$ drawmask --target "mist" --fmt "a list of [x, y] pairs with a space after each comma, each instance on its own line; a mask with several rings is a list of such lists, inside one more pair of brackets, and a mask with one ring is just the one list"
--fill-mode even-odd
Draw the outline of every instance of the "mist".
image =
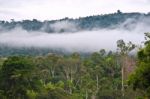
[[[107, 51], [112, 50], [112, 51], [116, 51], [117, 47], [116, 45], [117, 40], [123, 39], [126, 42], [130, 41], [137, 45], [140, 45], [144, 40], [144, 33], [150, 31], [149, 25], [147, 22], [147, 20], [142, 22], [138, 22], [134, 23], [131, 21], [134, 21], [130, 19], [125, 22], [112, 29], [108, 28], [102, 29], [96, 29], [89, 31], [80, 31], [72, 33], [72, 32], [59, 33], [55, 33], [37, 32], [30, 32], [26, 31], [21, 28], [17, 27], [14, 29], [10, 31], [1, 32], [0, 35], [0, 44], [5, 44], [10, 46], [11, 47], [31, 47], [44, 48], [63, 49], [69, 52], [93, 52], [98, 51], [101, 49], [106, 49]], [[62, 22], [64, 23], [57, 23], [51, 26], [57, 31], [63, 28], [63, 25], [65, 29], [70, 27], [74, 30], [76, 30], [76, 26], [72, 24], [67, 22]], [[126, 29], [125, 27], [126, 25]]]

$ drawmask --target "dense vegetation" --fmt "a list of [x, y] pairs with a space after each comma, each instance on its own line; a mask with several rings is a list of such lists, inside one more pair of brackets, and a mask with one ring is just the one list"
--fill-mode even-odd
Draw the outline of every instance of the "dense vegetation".
[[148, 99], [150, 98], [150, 34], [148, 33], [145, 34], [146, 36], [147, 41], [145, 43], [145, 47], [141, 49], [140, 50], [138, 53], [138, 61], [137, 66], [138, 66], [134, 73], [130, 76], [129, 81], [128, 81], [131, 86], [132, 84], [133, 89], [135, 90], [139, 89], [144, 91], [145, 93], [146, 91], [145, 96], [146, 97], [148, 97]]
[[[136, 58], [128, 54], [135, 48], [135, 45], [130, 42], [126, 44], [123, 40], [118, 40], [117, 44], [118, 48], [118, 52], [112, 52], [106, 53], [104, 49], [100, 50], [99, 52], [95, 52], [88, 56], [83, 57], [78, 53], [74, 53], [70, 55], [64, 55], [54, 54], [50, 53], [44, 56], [10, 56], [5, 58], [3, 57], [0, 58], [0, 98], [3, 99], [133, 99], [143, 97], [149, 97], [149, 89], [150, 85], [149, 78], [149, 50], [149, 46], [150, 42], [148, 40], [146, 43], [145, 48], [141, 49], [138, 54], [138, 66], [136, 70]], [[128, 79], [129, 75], [134, 71], [136, 72], [131, 75], [129, 81]], [[137, 88], [139, 90], [132, 90]], [[126, 85], [129, 83], [131, 86]], [[149, 34], [146, 35], [149, 37]]]
[[[1, 44], [0, 49], [0, 99], [137, 99], [150, 98], [150, 59], [150, 34], [146, 33], [147, 40], [145, 43], [145, 47], [140, 49], [137, 55], [138, 57], [130, 55], [129, 54], [136, 46], [130, 42], [126, 44], [123, 40], [118, 40], [117, 45], [118, 49], [117, 52], [107, 52], [103, 49], [98, 52], [96, 52], [89, 54], [84, 54], [84, 56], [79, 53], [65, 54], [63, 50], [59, 49], [56, 55], [56, 50], [51, 49], [23, 48], [20, 49]], [[13, 18], [11, 22], [5, 21], [0, 21], [0, 31], [4, 32], [12, 30], [19, 26], [20, 27], [27, 31], [42, 31], [50, 33], [59, 32], [74, 32], [84, 30], [90, 30], [96, 28], [113, 28], [118, 25], [124, 22], [130, 18], [138, 20], [141, 20], [145, 18], [149, 18], [150, 14], [132, 13], [123, 13], [119, 11], [117, 13], [104, 15], [92, 16], [76, 19], [71, 19], [67, 18], [59, 20], [46, 21], [42, 22], [35, 19], [32, 20], [14, 21]], [[75, 30], [68, 30], [68, 28], [62, 28], [56, 31], [50, 26], [53, 24], [64, 21], [73, 23], [79, 29]], [[126, 23], [124, 26], [126, 29], [130, 29]], [[133, 20], [132, 22], [133, 24], [137, 22]], [[48, 53], [53, 52], [55, 53]]]
[[16, 47], [5, 44], [0, 44], [0, 56], [6, 57], [4, 56], [19, 55], [29, 55], [33, 56], [40, 55], [45, 55], [49, 53], [64, 54], [69, 54], [69, 52], [67, 52], [67, 51], [63, 49], [51, 48], [46, 48], [32, 47]]

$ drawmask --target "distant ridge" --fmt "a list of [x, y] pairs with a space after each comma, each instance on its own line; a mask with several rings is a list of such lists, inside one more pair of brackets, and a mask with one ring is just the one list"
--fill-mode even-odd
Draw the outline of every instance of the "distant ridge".
[[[91, 16], [83, 17], [76, 19], [67, 18], [67, 17], [62, 19], [56, 20], [47, 20], [43, 21], [43, 22], [36, 19], [30, 20], [15, 21], [14, 19], [10, 19], [12, 20], [10, 22], [1, 20], [0, 23], [0, 31], [9, 31], [15, 29], [16, 27], [20, 27], [25, 30], [28, 31], [35, 31], [51, 33], [72, 32], [74, 32], [87, 30], [98, 29], [108, 28], [112, 28], [112, 29], [128, 20], [129, 19], [134, 19], [130, 22], [134, 23], [138, 23], [136, 22], [142, 21], [146, 18], [150, 18], [150, 13], [147, 14], [135, 12], [133, 13], [122, 13], [119, 9], [116, 13], [100, 15]], [[125, 26], [126, 28], [126, 25]]]

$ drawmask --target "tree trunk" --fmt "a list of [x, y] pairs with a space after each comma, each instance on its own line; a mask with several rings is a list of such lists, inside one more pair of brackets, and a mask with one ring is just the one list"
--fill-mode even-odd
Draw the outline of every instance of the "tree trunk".
[[72, 94], [72, 88], [70, 86], [69, 91], [69, 93]]
[[92, 95], [91, 99], [96, 99], [96, 95]]
[[124, 98], [124, 66], [123, 66], [121, 71], [122, 73], [122, 95]]
[[122, 78], [122, 97], [124, 97], [124, 71], [126, 64], [126, 56], [123, 56], [122, 61], [122, 66], [121, 70]]
[[88, 99], [88, 93], [86, 89], [86, 95], [85, 99]]
[[97, 93], [99, 89], [99, 79], [98, 75], [96, 75], [97, 85]]
[[51, 71], [52, 77], [53, 79], [55, 76], [55, 71], [53, 70]]

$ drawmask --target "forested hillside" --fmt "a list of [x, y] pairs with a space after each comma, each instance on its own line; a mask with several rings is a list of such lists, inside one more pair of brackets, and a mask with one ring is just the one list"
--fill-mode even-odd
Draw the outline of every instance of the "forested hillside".
[[150, 99], [150, 0], [72, 0], [0, 0], [0, 99]]
[[[121, 24], [127, 21], [128, 20], [132, 19], [132, 21], [128, 23], [124, 24], [124, 26], [123, 27], [127, 29], [131, 29], [130, 26], [131, 25], [137, 25], [135, 24], [139, 22], [145, 21], [146, 18], [150, 18], [150, 13], [146, 14], [140, 13], [122, 13], [122, 12], [118, 10], [117, 13], [108, 14], [93, 16], [83, 17], [76, 19], [66, 18], [58, 20], [47, 20], [43, 21], [43, 22], [36, 19], [30, 20], [15, 21], [13, 18], [9, 23], [9, 21], [5, 21], [1, 20], [0, 23], [0, 31], [8, 31], [13, 29], [17, 27], [22, 27], [24, 30], [29, 31], [41, 31], [50, 33], [61, 32], [75, 32], [83, 30], [101, 29], [104, 28], [115, 28]], [[59, 29], [58, 29], [56, 25], [58, 25], [60, 26]], [[67, 26], [64, 25], [67, 24]], [[148, 24], [150, 23], [149, 21]]]
[[[148, 32], [150, 23], [149, 18], [150, 20], [150, 13], [146, 14], [140, 13], [122, 13], [119, 9], [116, 13], [108, 14], [93, 16], [83, 17], [76, 19], [66, 18], [58, 20], [50, 20], [40, 21], [36, 19], [30, 20], [15, 21], [13, 18], [11, 21], [5, 21], [1, 20], [0, 23], [0, 54], [1, 56], [20, 55], [45, 55], [49, 53], [65, 54], [69, 54], [73, 52], [73, 49], [77, 49], [75, 52], [77, 51], [82, 54], [88, 54], [95, 51], [89, 51], [85, 52], [79, 48], [77, 47], [75, 43], [71, 44], [70, 42], [71, 42], [78, 39], [82, 41], [83, 39], [87, 37], [87, 41], [86, 42], [86, 38], [83, 44], [79, 46], [83, 46], [83, 50], [84, 48], [84, 43], [87, 48], [84, 49], [92, 49], [87, 45], [93, 46], [92, 42], [91, 45], [88, 43], [89, 39], [87, 36], [80, 38], [80, 34], [85, 34], [80, 32], [84, 31], [91, 35], [92, 38], [92, 33], [89, 33], [89, 31], [93, 31], [98, 30], [96, 35], [98, 35], [100, 40], [101, 39], [102, 39], [103, 34], [107, 34], [104, 32], [110, 32], [109, 36], [104, 38], [112, 37], [110, 36], [112, 35], [117, 35], [114, 33], [118, 33], [118, 38], [122, 39], [119, 35], [121, 35], [125, 32], [130, 33], [128, 34], [141, 33]], [[68, 36], [63, 37], [63, 34], [77, 34], [78, 37]], [[96, 45], [103, 45], [98, 43], [101, 43], [97, 41]], [[68, 45], [68, 47], [67, 48], [71, 48], [72, 46], [72, 49], [67, 50], [66, 47]], [[105, 49], [106, 48], [100, 47], [97, 51], [101, 49]], [[67, 44], [61, 44], [61, 41], [62, 39], [62, 43], [67, 43], [65, 42], [69, 43]], [[55, 36], [51, 35], [49, 34], [56, 34]], [[57, 34], [61, 34], [61, 35], [57, 37]], [[48, 35], [46, 36], [44, 38], [44, 35]], [[50, 38], [45, 38], [48, 36]], [[36, 40], [38, 41], [34, 41], [34, 39]], [[105, 50], [109, 51], [108, 49]], [[53, 37], [56, 36], [56, 38]], [[28, 42], [28, 44], [25, 43]], [[91, 48], [94, 49], [94, 47]], [[54, 40], [57, 39], [59, 40]]]

